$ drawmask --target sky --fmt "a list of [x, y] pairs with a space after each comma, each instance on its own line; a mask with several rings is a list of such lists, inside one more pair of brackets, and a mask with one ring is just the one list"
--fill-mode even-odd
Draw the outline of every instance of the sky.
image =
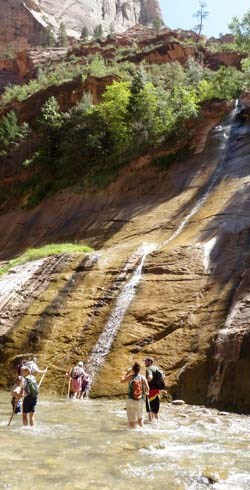
[[[210, 12], [204, 24], [203, 34], [207, 36], [217, 36], [221, 33], [229, 33], [228, 24], [234, 16], [241, 18], [250, 8], [250, 0], [204, 0], [207, 5], [206, 9]], [[172, 29], [180, 28], [185, 29], [192, 29], [197, 24], [197, 20], [192, 16], [199, 8], [199, 0], [159, 0], [163, 14], [165, 24]]]

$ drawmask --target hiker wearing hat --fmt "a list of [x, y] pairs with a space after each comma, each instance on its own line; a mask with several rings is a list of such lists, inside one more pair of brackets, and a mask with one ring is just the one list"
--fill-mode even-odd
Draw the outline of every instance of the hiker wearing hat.
[[12, 387], [11, 394], [11, 402], [13, 410], [14, 413], [17, 414], [21, 412], [21, 407], [23, 395], [22, 391], [23, 383], [23, 377], [21, 376], [17, 376], [14, 386]]
[[149, 386], [149, 394], [146, 399], [146, 410], [149, 414], [149, 420], [152, 421], [158, 419], [159, 415], [160, 405], [160, 390], [165, 388], [164, 377], [162, 372], [159, 367], [154, 364], [154, 359], [151, 357], [146, 357], [144, 361], [146, 369], [146, 378], [148, 382]]
[[33, 357], [31, 361], [24, 361], [24, 365], [29, 367], [31, 371], [31, 374], [34, 375], [38, 373], [42, 373], [41, 374], [46, 372], [46, 368], [45, 370], [42, 370], [38, 367], [37, 362], [37, 358], [35, 357]]
[[87, 375], [84, 370], [83, 367], [83, 363], [81, 360], [78, 364], [71, 369], [70, 373], [66, 373], [70, 378], [70, 386], [69, 390], [70, 398], [75, 398], [80, 399], [82, 395], [82, 386], [83, 378], [87, 377]]
[[[31, 369], [27, 366], [23, 366], [21, 369], [21, 373], [24, 379], [22, 390], [22, 394], [24, 395], [22, 414], [23, 412], [23, 425], [26, 426], [30, 423], [30, 426], [35, 426], [35, 410], [37, 403], [38, 390], [39, 388], [36, 382], [35, 378], [31, 373]], [[29, 414], [29, 420], [27, 419]]]

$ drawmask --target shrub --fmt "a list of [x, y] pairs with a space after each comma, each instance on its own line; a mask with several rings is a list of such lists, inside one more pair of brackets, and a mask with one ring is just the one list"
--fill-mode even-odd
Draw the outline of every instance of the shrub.
[[29, 132], [29, 128], [28, 124], [24, 123], [19, 126], [16, 115], [14, 111], [9, 111], [0, 121], [0, 156], [5, 156], [7, 153], [7, 151], [12, 144], [17, 144], [27, 136]]

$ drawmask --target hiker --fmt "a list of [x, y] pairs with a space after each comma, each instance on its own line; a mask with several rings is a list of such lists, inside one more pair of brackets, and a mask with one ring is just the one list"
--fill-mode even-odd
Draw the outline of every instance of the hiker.
[[30, 426], [35, 426], [35, 418], [34, 414], [35, 412], [35, 408], [37, 404], [38, 386], [35, 377], [31, 374], [31, 370], [29, 366], [24, 366], [21, 368], [22, 376], [24, 377], [23, 390], [24, 399], [23, 402], [23, 411], [22, 409], [23, 417], [23, 425], [26, 426], [28, 425], [28, 413], [29, 415], [29, 422]]
[[164, 377], [162, 371], [154, 363], [154, 359], [151, 357], [146, 357], [144, 361], [146, 369], [146, 377], [149, 387], [149, 394], [146, 399], [146, 410], [149, 414], [149, 420], [151, 421], [159, 419], [160, 401], [160, 390], [165, 388]]
[[11, 402], [13, 410], [14, 413], [17, 414], [21, 412], [22, 399], [23, 395], [23, 377], [21, 376], [17, 376], [15, 383], [12, 388], [11, 393]]
[[136, 361], [132, 367], [133, 368], [129, 368], [119, 382], [123, 383], [128, 382], [128, 393], [127, 406], [128, 428], [136, 428], [137, 424], [141, 427], [143, 427], [143, 418], [144, 398], [144, 394], [149, 394], [149, 387], [145, 376], [139, 374], [140, 370], [140, 365]]
[[81, 387], [81, 391], [80, 396], [79, 398], [81, 399], [85, 397], [86, 397], [89, 385], [89, 376], [83, 368], [84, 374], [82, 375], [81, 382], [82, 386]]
[[16, 365], [16, 368], [17, 376], [21, 376], [21, 368], [29, 361], [25, 359], [22, 360]]
[[34, 358], [30, 361], [24, 361], [24, 365], [29, 367], [31, 371], [31, 375], [39, 373], [41, 373], [41, 374], [46, 372], [46, 369], [44, 370], [39, 369], [37, 363], [37, 359], [36, 357], [32, 357]]
[[87, 374], [85, 372], [83, 368], [83, 362], [79, 361], [77, 365], [73, 367], [69, 373], [65, 374], [70, 377], [69, 397], [73, 399], [75, 398], [80, 399], [82, 394], [82, 381], [83, 377], [87, 378]]

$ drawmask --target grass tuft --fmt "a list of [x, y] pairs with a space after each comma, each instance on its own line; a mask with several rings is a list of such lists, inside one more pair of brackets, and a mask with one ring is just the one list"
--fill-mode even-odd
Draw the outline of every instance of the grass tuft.
[[51, 255], [67, 254], [80, 253], [87, 253], [92, 251], [93, 249], [86, 245], [81, 245], [69, 243], [63, 243], [59, 244], [51, 244], [43, 246], [39, 248], [31, 248], [25, 251], [23, 254], [16, 258], [11, 260], [0, 268], [0, 276], [8, 272], [12, 268], [16, 266], [21, 265], [27, 262], [47, 257]]

